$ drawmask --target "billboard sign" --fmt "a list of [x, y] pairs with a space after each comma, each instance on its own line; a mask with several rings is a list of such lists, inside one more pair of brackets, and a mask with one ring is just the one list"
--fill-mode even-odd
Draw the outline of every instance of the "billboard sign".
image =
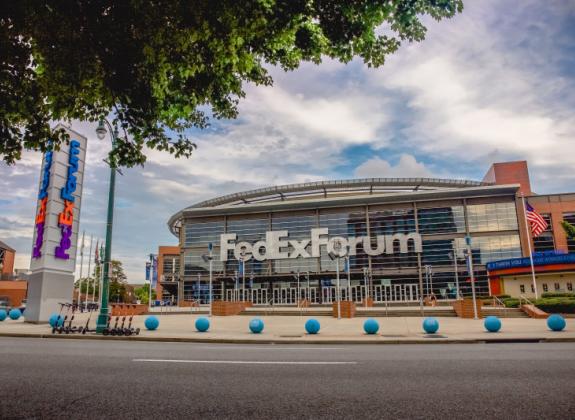
[[31, 264], [30, 268], [33, 273], [43, 269], [72, 273], [75, 269], [79, 224], [82, 196], [87, 138], [59, 124], [55, 129], [62, 128], [70, 135], [69, 143], [60, 144], [60, 150], [50, 150], [45, 153], [42, 164], [36, 213]]

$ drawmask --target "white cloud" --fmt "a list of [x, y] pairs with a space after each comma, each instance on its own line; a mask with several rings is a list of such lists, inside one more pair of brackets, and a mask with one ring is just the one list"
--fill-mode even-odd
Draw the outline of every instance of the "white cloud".
[[366, 161], [357, 167], [355, 171], [355, 176], [362, 178], [372, 178], [382, 177], [399, 178], [422, 177], [435, 177], [434, 173], [422, 163], [417, 161], [414, 156], [407, 154], [402, 154], [396, 165], [392, 165], [387, 161], [377, 157], [372, 158]]

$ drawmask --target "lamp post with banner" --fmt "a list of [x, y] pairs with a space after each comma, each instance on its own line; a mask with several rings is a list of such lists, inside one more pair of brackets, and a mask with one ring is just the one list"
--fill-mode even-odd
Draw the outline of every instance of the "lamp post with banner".
[[202, 254], [202, 258], [204, 261], [209, 263], [209, 316], [212, 317], [213, 294], [212, 288], [213, 258], [213, 244], [210, 242], [208, 245], [208, 254]]
[[459, 275], [458, 271], [457, 250], [455, 243], [454, 243], [453, 247], [453, 251], [449, 252], [449, 257], [453, 259], [454, 263], [454, 270], [456, 286], [456, 299], [457, 301], [460, 297]]
[[352, 301], [351, 294], [351, 282], [350, 263], [350, 259], [349, 255], [345, 255], [345, 269], [347, 273], [348, 288], [347, 295], [347, 299], [348, 301]]
[[338, 320], [342, 319], [341, 318], [341, 301], [340, 278], [340, 273], [339, 266], [340, 258], [342, 250], [342, 244], [339, 240], [335, 240], [333, 244], [333, 252], [329, 252], [329, 257], [331, 260], [336, 262], [336, 296], [337, 308]]
[[[109, 311], [108, 305], [109, 301], [109, 289], [111, 265], [111, 253], [113, 225], [115, 186], [115, 176], [118, 169], [115, 160], [111, 159], [108, 163], [110, 168], [110, 177], [108, 201], [107, 217], [104, 260], [103, 269], [103, 276], [101, 292], [101, 303], [99, 315], [97, 320], [96, 333], [102, 334], [108, 323]], [[104, 139], [108, 131], [106, 125], [110, 131], [112, 146], [113, 150], [116, 146], [118, 134], [117, 128], [113, 129], [110, 123], [105, 119], [101, 119], [96, 130], [99, 139]]]
[[465, 238], [466, 244], [466, 248], [467, 266], [470, 277], [472, 293], [473, 304], [474, 312], [474, 319], [478, 319], [478, 316], [476, 300], [475, 280], [474, 271], [472, 257], [471, 243], [472, 239], [468, 234]]

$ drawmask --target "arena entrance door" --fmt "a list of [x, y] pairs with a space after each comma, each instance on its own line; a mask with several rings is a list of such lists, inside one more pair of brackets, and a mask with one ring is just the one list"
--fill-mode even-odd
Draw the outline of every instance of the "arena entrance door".
[[374, 302], [380, 303], [385, 302], [415, 302], [419, 301], [419, 285], [415, 283], [413, 284], [400, 284], [378, 285], [374, 285]]

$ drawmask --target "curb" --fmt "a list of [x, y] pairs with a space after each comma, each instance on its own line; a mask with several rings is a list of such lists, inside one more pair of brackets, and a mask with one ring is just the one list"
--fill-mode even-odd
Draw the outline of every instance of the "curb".
[[289, 344], [298, 344], [360, 345], [437, 344], [488, 344], [533, 343], [568, 343], [575, 342], [575, 337], [563, 338], [536, 337], [534, 338], [492, 338], [454, 339], [444, 338], [401, 340], [370, 340], [330, 339], [320, 340], [311, 338], [311, 339], [286, 340], [281, 338], [259, 339], [242, 339], [208, 338], [174, 337], [116, 336], [90, 335], [64, 335], [17, 333], [0, 333], [0, 337], [23, 338], [56, 339], [105, 340], [151, 342], [201, 343], [232, 344], [280, 344], [284, 345]]

